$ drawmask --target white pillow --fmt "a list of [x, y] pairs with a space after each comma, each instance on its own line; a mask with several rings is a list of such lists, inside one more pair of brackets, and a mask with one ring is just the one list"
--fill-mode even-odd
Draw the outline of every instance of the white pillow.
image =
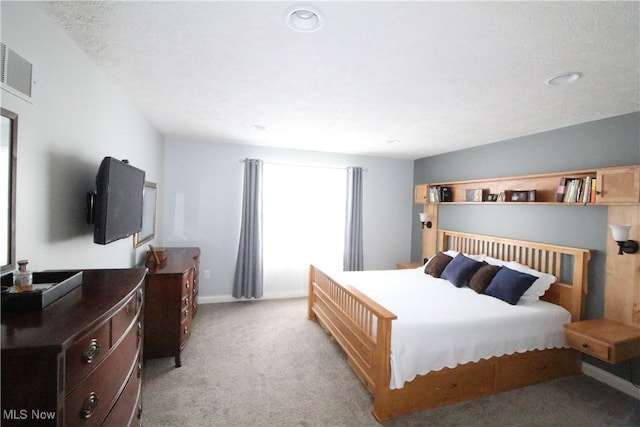
[[483, 260], [484, 261], [491, 265], [502, 266], [507, 262], [496, 258], [494, 258], [489, 256], [485, 256]]
[[[476, 261], [481, 262], [483, 261], [486, 255], [482, 254], [472, 255], [464, 253], [463, 254], [463, 255]], [[448, 255], [453, 258], [459, 254], [459, 252], [454, 250], [448, 250], [443, 252], [444, 254]]]
[[519, 302], [534, 302], [539, 300], [550, 287], [557, 280], [555, 276], [535, 270], [527, 266], [514, 261], [510, 261], [508, 262], [504, 262], [504, 266], [513, 270], [529, 274], [538, 277], [538, 278], [522, 296]]

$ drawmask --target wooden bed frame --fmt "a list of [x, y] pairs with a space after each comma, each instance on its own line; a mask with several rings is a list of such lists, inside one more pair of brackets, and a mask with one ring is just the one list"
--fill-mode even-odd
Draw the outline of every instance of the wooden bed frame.
[[[308, 319], [318, 321], [346, 352], [348, 363], [373, 395], [373, 415], [380, 422], [396, 416], [424, 409], [442, 406], [557, 378], [580, 373], [580, 355], [572, 349], [539, 350], [498, 357], [460, 365], [452, 369], [446, 368], [417, 377], [400, 389], [390, 389], [390, 353], [392, 322], [398, 317], [354, 288], [340, 284], [314, 266], [310, 266], [308, 309]], [[587, 268], [590, 250], [442, 230], [438, 230], [438, 237], [440, 250], [452, 249], [470, 254], [484, 254], [507, 261], [516, 261], [559, 278], [568, 270], [572, 271], [571, 278], [564, 283], [556, 281], [541, 299], [563, 306], [571, 313], [573, 321], [580, 320], [587, 290]], [[568, 261], [572, 262], [569, 269], [562, 268]]]

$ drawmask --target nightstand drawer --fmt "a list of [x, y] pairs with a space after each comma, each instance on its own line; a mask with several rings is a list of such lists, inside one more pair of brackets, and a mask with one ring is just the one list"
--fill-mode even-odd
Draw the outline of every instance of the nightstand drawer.
[[584, 353], [610, 363], [617, 363], [622, 361], [640, 356], [640, 328], [630, 325], [607, 319], [592, 319], [572, 323], [565, 325], [567, 343], [573, 348]]
[[586, 354], [588, 354], [604, 361], [610, 361], [610, 346], [607, 344], [598, 340], [575, 333], [572, 331], [566, 331], [566, 337], [568, 345], [573, 348]]

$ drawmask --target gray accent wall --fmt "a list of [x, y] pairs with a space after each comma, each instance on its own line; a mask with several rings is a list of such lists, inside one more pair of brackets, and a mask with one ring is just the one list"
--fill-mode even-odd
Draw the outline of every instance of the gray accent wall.
[[[414, 184], [489, 178], [640, 164], [640, 112], [624, 115], [458, 151], [416, 160], [414, 164]], [[441, 205], [439, 211], [439, 228], [501, 236], [564, 245], [588, 248], [594, 251], [589, 270], [589, 292], [587, 300], [586, 314], [588, 318], [601, 317], [604, 310], [604, 297], [607, 226], [607, 208], [598, 206], [520, 205], [457, 205]], [[412, 260], [421, 260], [422, 232], [417, 217], [422, 205], [415, 205], [413, 210], [412, 233]], [[589, 362], [628, 378], [628, 367], [620, 366], [612, 368], [591, 360]]]

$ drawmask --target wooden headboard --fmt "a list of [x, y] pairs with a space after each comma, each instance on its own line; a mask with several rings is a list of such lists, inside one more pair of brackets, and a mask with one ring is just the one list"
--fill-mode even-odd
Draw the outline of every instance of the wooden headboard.
[[[577, 248], [504, 238], [445, 230], [438, 230], [438, 247], [443, 251], [450, 249], [470, 254], [483, 254], [506, 261], [515, 261], [534, 269], [554, 276], [559, 279], [550, 288], [541, 299], [562, 306], [572, 314], [572, 321], [581, 320], [584, 306], [585, 296], [588, 290], [587, 281], [587, 270], [591, 252], [587, 249]], [[564, 283], [560, 281], [564, 271], [562, 265], [567, 262], [572, 263], [571, 278]]]

